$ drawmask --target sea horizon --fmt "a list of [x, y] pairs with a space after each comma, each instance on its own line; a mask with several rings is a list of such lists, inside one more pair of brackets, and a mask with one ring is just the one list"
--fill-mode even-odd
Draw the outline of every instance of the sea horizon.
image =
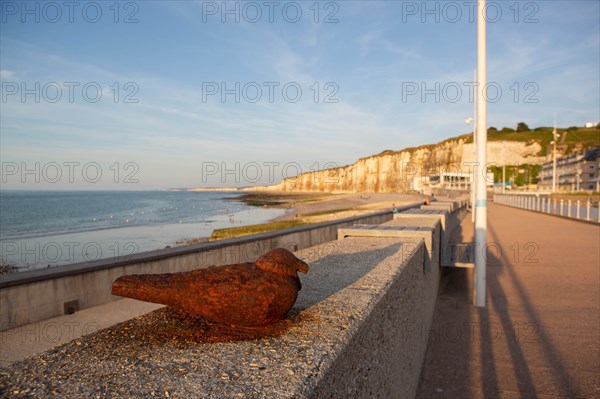
[[181, 245], [210, 237], [215, 229], [267, 222], [285, 214], [286, 210], [259, 208], [235, 200], [241, 193], [223, 192], [136, 190], [1, 190], [0, 195], [1, 199], [0, 234], [0, 258], [2, 265], [16, 267], [21, 271], [121, 256]]

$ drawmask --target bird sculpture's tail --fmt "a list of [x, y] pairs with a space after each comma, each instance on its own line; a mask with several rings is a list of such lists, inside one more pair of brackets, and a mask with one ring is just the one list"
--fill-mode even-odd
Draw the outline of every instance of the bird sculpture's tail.
[[148, 302], [158, 303], [170, 305], [176, 305], [171, 303], [173, 299], [178, 297], [175, 294], [179, 287], [172, 280], [178, 276], [174, 274], [145, 274], [141, 275], [128, 275], [120, 277], [113, 282], [112, 289], [112, 294]]

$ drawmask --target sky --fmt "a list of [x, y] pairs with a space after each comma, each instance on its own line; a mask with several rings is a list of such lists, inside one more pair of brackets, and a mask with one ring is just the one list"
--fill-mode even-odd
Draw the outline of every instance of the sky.
[[[111, 190], [159, 190], [177, 187], [237, 187], [274, 183], [298, 173], [354, 163], [359, 157], [436, 142], [473, 130], [464, 120], [473, 116], [473, 74], [477, 57], [476, 1], [392, 1], [204, 1], [125, 1], [58, 2], [2, 0], [0, 28], [0, 152], [2, 168], [2, 189]], [[551, 126], [556, 112], [558, 126], [579, 126], [600, 120], [600, 1], [487, 1], [488, 126], [511, 127], [522, 121], [531, 127]]]

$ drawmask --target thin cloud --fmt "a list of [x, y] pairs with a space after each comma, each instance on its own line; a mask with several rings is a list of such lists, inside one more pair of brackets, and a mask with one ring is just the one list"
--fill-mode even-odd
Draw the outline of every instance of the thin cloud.
[[5, 80], [17, 79], [16, 78], [16, 72], [8, 70], [0, 70], [0, 79]]

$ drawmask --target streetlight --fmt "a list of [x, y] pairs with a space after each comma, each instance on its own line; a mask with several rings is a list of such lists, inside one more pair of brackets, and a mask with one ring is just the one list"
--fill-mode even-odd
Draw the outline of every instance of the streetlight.
[[486, 0], [479, 0], [478, 5], [477, 44], [477, 57], [478, 61], [477, 70], [478, 74], [477, 97], [477, 124], [476, 135], [477, 139], [476, 152], [477, 169], [478, 173], [476, 177], [475, 220], [475, 241], [477, 250], [475, 252], [474, 285], [474, 304], [478, 307], [486, 307], [486, 258], [485, 249], [487, 245], [487, 189], [486, 185], [487, 141], [487, 104], [484, 89], [487, 82], [486, 51]]
[[[477, 69], [474, 69], [473, 79], [474, 85], [473, 84], [474, 96], [474, 108], [473, 117], [469, 117], [464, 122], [468, 124], [473, 123], [473, 135], [474, 157], [477, 162], [477, 114], [478, 98], [477, 75]], [[475, 216], [476, 186], [476, 176], [474, 175], [471, 182], [471, 209], [472, 207], [471, 217], [473, 224], [475, 221]], [[474, 169], [474, 174], [477, 172]]]
[[505, 192], [505, 186], [506, 188], [505, 179], [506, 181], [505, 174], [505, 166], [503, 163], [502, 168], [502, 194], [506, 193]]
[[552, 142], [553, 146], [553, 168], [552, 189], [552, 193], [556, 193], [556, 169], [557, 165], [556, 152], [557, 132], [556, 125], [556, 112], [554, 115], [554, 119], [553, 140]]
[[[473, 176], [471, 179], [471, 191], [470, 195], [471, 199], [471, 220], [474, 224], [475, 218], [475, 179], [476, 171], [474, 170]], [[475, 118], [470, 117], [465, 120], [465, 123], [469, 124], [473, 123], [473, 137], [474, 153], [474, 157], [476, 160], [476, 131]], [[476, 96], [474, 101], [476, 105]]]

